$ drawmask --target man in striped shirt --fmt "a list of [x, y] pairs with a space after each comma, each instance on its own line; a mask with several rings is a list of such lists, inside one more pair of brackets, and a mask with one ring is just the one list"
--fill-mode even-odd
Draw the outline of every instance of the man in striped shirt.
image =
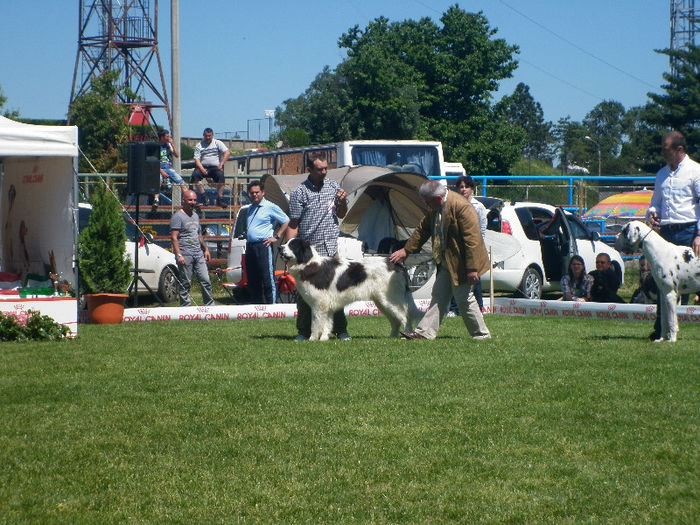
[[[308, 178], [291, 193], [289, 207], [289, 223], [287, 240], [296, 237], [309, 241], [321, 256], [334, 256], [338, 249], [339, 221], [347, 214], [347, 195], [337, 182], [326, 178], [328, 163], [323, 153], [317, 153], [307, 158]], [[298, 334], [294, 340], [300, 341], [308, 339], [311, 333], [311, 309], [299, 295], [297, 303], [297, 326]], [[351, 339], [347, 332], [347, 321], [343, 309], [334, 314], [333, 331], [339, 340], [346, 341]]]
[[228, 148], [219, 140], [214, 138], [214, 131], [210, 128], [206, 128], [203, 133], [203, 140], [199, 142], [195, 148], [194, 156], [195, 168], [191, 177], [192, 182], [197, 192], [199, 202], [204, 203], [205, 199], [204, 196], [205, 192], [202, 180], [205, 178], [210, 179], [216, 184], [217, 194], [217, 205], [224, 207], [222, 201], [225, 180], [224, 173], [224, 166], [226, 161], [230, 155]]

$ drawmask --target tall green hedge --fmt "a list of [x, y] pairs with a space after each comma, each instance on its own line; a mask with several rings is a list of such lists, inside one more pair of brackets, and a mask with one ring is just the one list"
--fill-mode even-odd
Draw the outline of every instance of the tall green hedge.
[[114, 293], [125, 294], [131, 279], [130, 262], [126, 257], [126, 240], [125, 225], [120, 204], [116, 197], [103, 184], [98, 186], [93, 195], [93, 207], [89, 222], [79, 236], [78, 249], [78, 262], [82, 291], [86, 293]]

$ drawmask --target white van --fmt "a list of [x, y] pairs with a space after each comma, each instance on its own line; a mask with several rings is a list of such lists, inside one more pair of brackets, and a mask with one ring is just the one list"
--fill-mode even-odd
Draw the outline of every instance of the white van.
[[444, 162], [443, 167], [444, 165], [444, 171], [446, 176], [457, 177], [466, 175], [466, 171], [462, 163], [456, 162]]

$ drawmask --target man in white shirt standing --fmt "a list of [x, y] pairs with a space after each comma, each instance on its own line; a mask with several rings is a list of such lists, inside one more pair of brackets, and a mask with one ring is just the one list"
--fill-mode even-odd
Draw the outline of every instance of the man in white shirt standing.
[[[696, 257], [700, 257], [700, 164], [692, 160], [686, 153], [686, 139], [679, 131], [671, 131], [662, 138], [662, 155], [668, 164], [657, 172], [654, 190], [647, 214], [647, 220], [652, 227], [657, 228], [664, 239], [676, 245], [692, 247]], [[649, 338], [656, 341], [660, 335], [660, 320], [658, 315], [653, 331]], [[657, 313], [661, 309], [657, 300]], [[682, 302], [687, 303], [687, 295]]]
[[217, 192], [217, 205], [223, 207], [222, 200], [224, 189], [225, 176], [224, 175], [224, 167], [226, 160], [230, 157], [230, 152], [226, 146], [219, 140], [214, 138], [214, 131], [210, 128], [206, 128], [203, 133], [203, 140], [199, 142], [195, 148], [194, 156], [195, 168], [192, 174], [192, 182], [197, 192], [199, 201], [205, 203], [204, 195], [205, 191], [202, 181], [205, 178], [211, 179], [216, 184]]

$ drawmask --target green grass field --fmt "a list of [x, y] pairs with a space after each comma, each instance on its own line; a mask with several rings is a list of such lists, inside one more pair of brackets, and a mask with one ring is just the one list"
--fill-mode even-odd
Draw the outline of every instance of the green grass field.
[[388, 340], [388, 323], [382, 318], [351, 318], [352, 342], [293, 343], [293, 320], [139, 323], [110, 326], [81, 325], [78, 339], [61, 343], [3, 344], [0, 348], [0, 522], [5, 523], [573, 523], [696, 523], [700, 520], [699, 465], [699, 326], [683, 324], [677, 344], [649, 344], [645, 338], [651, 328], [644, 323], [488, 316], [494, 339], [476, 342], [466, 339], [461, 319], [447, 318], [437, 341]]

